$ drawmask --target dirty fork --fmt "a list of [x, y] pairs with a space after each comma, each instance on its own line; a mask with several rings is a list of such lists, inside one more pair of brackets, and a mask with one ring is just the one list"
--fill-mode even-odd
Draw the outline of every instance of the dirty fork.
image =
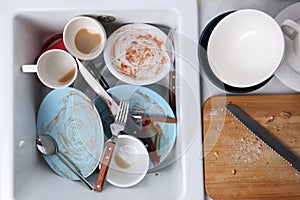
[[121, 101], [119, 105], [117, 114], [115, 120], [115, 122], [110, 125], [111, 133], [112, 131], [112, 136], [106, 146], [106, 149], [102, 159], [101, 166], [100, 164], [99, 170], [100, 170], [95, 184], [94, 186], [94, 190], [101, 191], [102, 191], [104, 182], [107, 174], [112, 156], [116, 142], [117, 142], [118, 136], [120, 132], [124, 130], [128, 115], [129, 109], [129, 102], [127, 101]]

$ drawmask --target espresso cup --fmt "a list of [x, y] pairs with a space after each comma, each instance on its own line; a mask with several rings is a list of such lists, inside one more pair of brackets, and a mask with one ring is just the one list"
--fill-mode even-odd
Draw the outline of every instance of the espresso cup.
[[299, 61], [300, 57], [300, 25], [296, 22], [292, 20], [288, 19], [287, 19], [281, 24], [281, 28], [284, 34], [289, 38], [292, 43], [292, 46], [289, 50], [291, 49], [291, 51], [287, 51], [286, 59], [290, 64], [293, 69], [298, 73], [300, 73]]
[[67, 87], [71, 85], [75, 80], [77, 76], [78, 71], [77, 67], [77, 63], [73, 56], [67, 52], [63, 50], [59, 49], [52, 49], [43, 53], [37, 60], [37, 64], [33, 65], [22, 65], [22, 72], [36, 73], [40, 81], [46, 86], [50, 88], [57, 89]]
[[106, 32], [104, 28], [101, 23], [94, 19], [90, 17], [83, 16], [79, 16], [72, 19], [65, 25], [63, 33], [63, 40], [67, 51], [77, 58], [83, 60], [90, 60], [95, 58], [99, 56], [102, 52], [104, 48], [107, 39]]

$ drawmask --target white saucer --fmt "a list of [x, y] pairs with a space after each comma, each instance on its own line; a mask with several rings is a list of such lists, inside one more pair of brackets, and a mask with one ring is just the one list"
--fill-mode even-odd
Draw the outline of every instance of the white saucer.
[[[288, 59], [285, 59], [279, 67], [275, 73], [275, 76], [284, 84], [292, 89], [293, 89], [299, 92], [300, 90], [300, 74], [296, 72], [290, 64], [289, 65]], [[300, 2], [291, 5], [286, 8], [279, 13], [275, 18], [275, 19], [279, 25], [283, 23], [284, 20], [288, 19], [293, 20], [299, 23], [300, 21], [300, 12], [299, 14], [300, 6]], [[292, 43], [285, 35], [286, 51], [286, 56], [294, 52], [291, 52], [293, 47], [292, 48]]]

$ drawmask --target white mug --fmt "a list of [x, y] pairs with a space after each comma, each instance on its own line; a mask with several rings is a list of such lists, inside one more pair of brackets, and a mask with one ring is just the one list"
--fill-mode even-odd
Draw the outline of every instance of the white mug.
[[101, 23], [94, 19], [90, 17], [83, 16], [79, 16], [72, 19], [65, 25], [63, 33], [63, 38], [64, 44], [67, 50], [74, 56], [79, 59], [84, 60], [89, 60], [93, 59], [97, 57], [101, 54], [104, 49], [106, 43], [107, 37], [106, 32], [104, 28]]
[[288, 49], [287, 50], [286, 55], [286, 59], [292, 69], [296, 71], [294, 72], [300, 73], [299, 60], [300, 62], [300, 25], [296, 22], [289, 19], [287, 19], [281, 24], [281, 28], [284, 34], [291, 40], [292, 44], [292, 46]]
[[71, 85], [75, 81], [78, 72], [77, 63], [73, 56], [67, 52], [63, 50], [57, 49], [53, 49], [45, 52], [40, 56], [38, 60], [36, 65], [22, 65], [22, 72], [36, 73], [40, 81], [46, 86], [50, 88], [57, 89], [67, 87]]
[[283, 32], [293, 43], [294, 53], [295, 51], [296, 55], [300, 57], [300, 25], [294, 21], [287, 19], [281, 24], [281, 27]]

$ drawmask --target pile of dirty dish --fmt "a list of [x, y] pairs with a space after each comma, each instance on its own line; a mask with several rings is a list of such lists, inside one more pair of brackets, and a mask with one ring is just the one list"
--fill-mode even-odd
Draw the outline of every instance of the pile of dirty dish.
[[[174, 113], [167, 101], [155, 91], [144, 86], [157, 83], [169, 74], [172, 63], [168, 47], [170, 42], [168, 36], [162, 31], [154, 26], [142, 23], [134, 23], [121, 26], [108, 37], [105, 29], [102, 24], [93, 17], [83, 16], [77, 16], [67, 21], [62, 34], [53, 35], [41, 48], [41, 54], [37, 56], [35, 64], [24, 64], [21, 68], [23, 72], [36, 74], [41, 83], [50, 90], [41, 103], [37, 115], [36, 128], [37, 132], [36, 143], [37, 148], [43, 155], [46, 162], [55, 173], [70, 180], [80, 180], [91, 190], [101, 191], [105, 180], [118, 187], [131, 187], [143, 180], [149, 170], [153, 170], [161, 164], [172, 150], [176, 139], [176, 121]], [[103, 88], [94, 73], [88, 70], [83, 61], [94, 59], [103, 55], [107, 67], [112, 75], [123, 83], [107, 90]], [[72, 86], [79, 75], [83, 77], [88, 86], [93, 89], [97, 96], [95, 99], [91, 99], [81, 90]], [[94, 173], [98, 174], [96, 183], [92, 184], [85, 179]]]

